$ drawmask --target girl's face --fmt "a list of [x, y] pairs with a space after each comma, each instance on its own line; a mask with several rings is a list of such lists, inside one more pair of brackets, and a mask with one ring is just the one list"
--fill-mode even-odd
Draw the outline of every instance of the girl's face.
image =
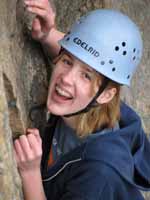
[[91, 68], [87, 65], [80, 61], [70, 54], [68, 53], [64, 53], [59, 59], [56, 64], [53, 71], [49, 88], [47, 103], [47, 105], [49, 112], [53, 113], [53, 114], [62, 116], [67, 114], [74, 113], [86, 107], [92, 99], [93, 99], [94, 95], [98, 89], [98, 85], [97, 87], [93, 87], [93, 83], [97, 73]]

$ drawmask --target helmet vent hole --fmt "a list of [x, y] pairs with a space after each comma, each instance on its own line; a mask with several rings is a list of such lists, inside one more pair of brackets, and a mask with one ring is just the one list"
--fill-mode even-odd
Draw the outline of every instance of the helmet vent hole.
[[126, 46], [126, 42], [122, 42], [122, 46], [125, 47]]
[[101, 65], [105, 65], [105, 61], [101, 61]]
[[70, 39], [70, 37], [66, 38], [66, 41], [69, 41]]
[[136, 49], [135, 47], [133, 50], [134, 54], [136, 50]]
[[115, 49], [115, 51], [119, 51], [119, 46], [116, 46]]
[[127, 78], [128, 80], [130, 77], [130, 75], [128, 75]]
[[112, 68], [113, 73], [116, 69], [117, 68]]
[[109, 63], [112, 64], [115, 62], [113, 60], [109, 60]]
[[136, 58], [136, 56], [134, 56], [133, 59], [134, 61]]
[[126, 55], [127, 53], [127, 51], [123, 51], [123, 55]]

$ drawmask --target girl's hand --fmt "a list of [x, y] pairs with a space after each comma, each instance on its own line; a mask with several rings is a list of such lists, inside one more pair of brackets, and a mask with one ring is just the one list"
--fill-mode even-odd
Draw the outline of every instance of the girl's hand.
[[41, 158], [42, 154], [42, 141], [40, 137], [38, 129], [27, 129], [27, 135], [23, 135], [18, 138], [20, 139], [16, 139], [14, 143], [14, 150], [15, 156], [17, 163], [18, 169], [21, 175], [29, 172], [33, 172], [40, 169]]
[[43, 43], [46, 43], [47, 38], [50, 32], [55, 26], [55, 15], [56, 17], [55, 9], [52, 3], [47, 0], [24, 0], [24, 2], [27, 7], [27, 9], [28, 11], [37, 15], [33, 21], [32, 28], [32, 36], [34, 39], [39, 41]]

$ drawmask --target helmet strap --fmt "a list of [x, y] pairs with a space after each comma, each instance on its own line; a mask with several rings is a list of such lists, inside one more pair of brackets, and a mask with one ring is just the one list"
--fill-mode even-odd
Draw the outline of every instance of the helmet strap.
[[98, 104], [96, 100], [99, 96], [99, 95], [103, 94], [102, 93], [106, 88], [109, 82], [109, 79], [106, 77], [105, 77], [102, 82], [101, 87], [100, 85], [99, 89], [96, 94], [90, 102], [86, 107], [74, 113], [69, 114], [65, 115], [62, 116], [67, 117], [69, 117], [84, 113], [88, 112], [91, 108], [98, 106]]

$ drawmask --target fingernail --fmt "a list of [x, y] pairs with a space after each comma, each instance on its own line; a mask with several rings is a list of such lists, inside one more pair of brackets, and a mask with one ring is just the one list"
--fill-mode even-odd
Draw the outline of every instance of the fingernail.
[[27, 7], [28, 12], [29, 11], [32, 11], [32, 8], [31, 7]]
[[25, 5], [30, 5], [30, 2], [28, 1], [24, 1]]

